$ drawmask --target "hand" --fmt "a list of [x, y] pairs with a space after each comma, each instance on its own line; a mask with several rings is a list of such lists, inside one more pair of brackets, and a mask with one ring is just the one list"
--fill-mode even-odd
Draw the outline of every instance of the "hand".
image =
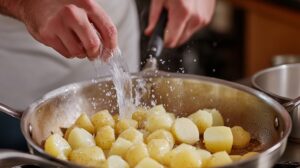
[[[81, 58], [87, 57], [91, 60], [99, 56], [100, 50], [100, 40], [97, 34], [98, 31], [103, 39], [104, 48], [109, 49], [114, 49], [117, 45], [117, 32], [116, 28], [109, 17], [101, 7], [93, 0], [25, 0], [23, 5], [24, 9], [23, 15], [21, 20], [23, 21], [34, 38], [44, 44], [53, 48], [65, 57], [70, 58], [74, 57]], [[109, 55], [104, 55], [102, 59], [106, 60]]]
[[168, 22], [166, 26], [164, 37], [164, 42], [166, 47], [174, 48], [175, 47], [181, 45], [187, 41], [194, 33], [209, 23], [212, 17], [214, 9], [215, 4], [215, 0], [152, 0], [150, 10], [149, 20], [149, 24], [145, 31], [145, 35], [150, 35], [152, 32], [159, 18], [161, 12], [164, 6], [168, 11]]

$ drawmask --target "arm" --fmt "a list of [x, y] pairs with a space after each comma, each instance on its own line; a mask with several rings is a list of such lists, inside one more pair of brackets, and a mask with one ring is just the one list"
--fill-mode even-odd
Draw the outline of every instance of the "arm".
[[159, 17], [163, 7], [168, 10], [168, 21], [165, 32], [164, 37], [164, 41], [166, 46], [172, 48], [181, 45], [187, 41], [195, 32], [202, 28], [209, 23], [212, 17], [214, 10], [215, 4], [215, 0], [152, 0], [150, 10], [149, 20], [149, 24], [145, 31], [146, 36], [147, 35], [151, 34], [154, 28]]
[[[18, 19], [24, 23], [32, 36], [38, 41], [53, 48], [61, 54], [68, 58], [72, 58], [73, 57], [94, 59], [99, 55], [100, 45], [100, 41], [97, 32], [99, 32], [103, 39], [104, 48], [109, 49], [114, 49], [117, 45], [117, 31], [115, 26], [109, 17], [101, 7], [93, 0], [0, 0], [0, 12]], [[104, 55], [102, 59], [107, 59], [108, 55]]]

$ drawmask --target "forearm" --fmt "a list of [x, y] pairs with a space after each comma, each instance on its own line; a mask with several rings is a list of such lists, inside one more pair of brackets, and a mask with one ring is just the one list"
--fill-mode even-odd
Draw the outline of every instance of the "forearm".
[[13, 17], [19, 20], [23, 20], [24, 12], [24, 1], [28, 1], [26, 0], [0, 0], [0, 14], [2, 14]]

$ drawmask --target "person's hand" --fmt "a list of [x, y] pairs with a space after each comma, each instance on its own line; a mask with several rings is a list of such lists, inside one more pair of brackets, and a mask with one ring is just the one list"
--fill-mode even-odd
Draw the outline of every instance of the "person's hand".
[[152, 0], [150, 9], [149, 22], [148, 26], [145, 31], [146, 36], [152, 33], [155, 26], [159, 18], [161, 12], [164, 6], [168, 11], [168, 22], [166, 26], [164, 37], [164, 42], [166, 47], [172, 48], [181, 45], [187, 41], [194, 33], [209, 23], [212, 17], [214, 10], [215, 0]]
[[[81, 58], [87, 57], [92, 60], [99, 56], [100, 50], [100, 40], [97, 32], [99, 32], [103, 40], [104, 49], [114, 49], [117, 45], [117, 32], [116, 28], [109, 17], [101, 7], [93, 0], [23, 0], [24, 11], [21, 20], [24, 22], [32, 36], [37, 40], [44, 44], [53, 48], [65, 57], [70, 58], [74, 57]], [[108, 57], [108, 55], [104, 55], [103, 57]], [[108, 58], [101, 58], [105, 60]]]

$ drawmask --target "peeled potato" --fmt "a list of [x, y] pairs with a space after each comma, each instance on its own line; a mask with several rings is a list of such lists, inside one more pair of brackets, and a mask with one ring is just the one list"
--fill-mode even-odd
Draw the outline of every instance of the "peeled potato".
[[213, 119], [212, 114], [204, 110], [198, 110], [198, 111], [190, 115], [188, 118], [192, 120], [196, 125], [197, 126], [200, 133], [203, 134], [206, 129], [212, 126], [213, 122]]
[[119, 120], [120, 120], [119, 115], [120, 114], [115, 114], [112, 116], [116, 124]]
[[143, 159], [149, 156], [148, 150], [146, 145], [143, 143], [136, 143], [138, 144], [133, 144], [126, 153], [125, 159], [128, 163], [131, 166], [129, 167], [134, 167], [136, 165]]
[[244, 160], [257, 155], [260, 153], [257, 152], [249, 152], [245, 154], [241, 157], [241, 160]]
[[46, 153], [50, 154], [50, 155], [60, 159], [67, 160], [67, 158], [72, 149], [68, 142], [61, 136], [58, 134], [51, 134], [46, 140], [45, 145], [44, 149], [45, 148]]
[[233, 140], [233, 136], [230, 128], [229, 127], [221, 126], [215, 126], [217, 127], [213, 127], [207, 128], [205, 132], [204, 131], [204, 136], [203, 136], [206, 149], [210, 150], [208, 151], [215, 153], [213, 152], [225, 151], [228, 153], [230, 153], [232, 148]]
[[165, 154], [171, 150], [171, 148], [168, 141], [164, 139], [152, 139], [147, 145], [150, 157], [161, 163], [163, 163], [163, 159]]
[[114, 155], [118, 155], [122, 157], [124, 157], [127, 151], [132, 145], [133, 143], [125, 139], [119, 137], [113, 144], [109, 152], [109, 156]]
[[152, 159], [148, 157], [146, 158], [145, 158], [138, 163], [135, 167], [136, 168], [164, 168], [164, 166], [159, 163], [155, 160]]
[[174, 153], [174, 154], [171, 159], [170, 166], [170, 168], [181, 168], [185, 167], [192, 168], [200, 167], [202, 163], [201, 164], [201, 159], [199, 157], [198, 152], [197, 154], [196, 150], [191, 150], [186, 149], [179, 151]]
[[173, 134], [176, 138], [176, 140], [182, 143], [193, 144], [199, 141], [199, 132], [197, 126], [190, 120], [186, 118], [180, 118], [176, 119], [172, 127], [172, 132]]
[[109, 110], [103, 110], [101, 111], [100, 111], [94, 114], [91, 119], [93, 124], [95, 127], [97, 129], [107, 125], [113, 127], [114, 127], [115, 123], [115, 121], [112, 116], [108, 111]]
[[143, 134], [139, 131], [137, 129], [130, 127], [132, 128], [129, 128], [121, 133], [119, 136], [120, 137], [128, 140], [132, 142], [132, 143], [136, 143], [143, 142]]
[[101, 166], [101, 168], [129, 168], [129, 166], [127, 162], [122, 159], [123, 158], [117, 155], [113, 155], [109, 157]]
[[176, 152], [184, 150], [196, 150], [196, 147], [195, 147], [191, 145], [182, 143], [182, 144], [179, 145], [175, 148], [172, 150]]
[[95, 146], [95, 142], [94, 138], [89, 132], [82, 128], [74, 127], [76, 128], [72, 129], [70, 133], [68, 138], [68, 142], [71, 146], [73, 150], [76, 149], [83, 147]]
[[140, 128], [144, 128], [144, 122], [146, 121], [147, 113], [148, 112], [146, 108], [140, 107], [138, 107], [134, 113], [132, 115], [132, 119], [136, 120], [138, 123], [138, 127]]
[[203, 110], [207, 111], [212, 114], [213, 119], [213, 123], [212, 126], [224, 126], [224, 120], [221, 114], [218, 110], [214, 109], [205, 109]]
[[162, 163], [168, 166], [170, 166], [172, 160], [175, 155], [176, 154], [181, 151], [188, 150], [196, 151], [195, 150], [197, 149], [194, 146], [186, 144], [182, 143], [184, 144], [181, 144], [172, 150], [166, 153], [163, 158], [162, 161], [163, 161]]
[[117, 123], [115, 127], [116, 131], [116, 132], [118, 135], [130, 127], [137, 128], [138, 128], [138, 122], [136, 120], [124, 118], [125, 119], [120, 119]]
[[211, 156], [212, 156], [210, 152], [206, 150], [200, 149], [198, 149], [196, 150], [201, 159], [202, 163], [202, 167], [206, 167], [206, 165]]
[[166, 111], [162, 104], [158, 105], [157, 105], [148, 110], [147, 116], [148, 115], [157, 114], [161, 114], [166, 113]]
[[218, 152], [214, 153], [208, 161], [206, 165], [208, 167], [215, 167], [224, 166], [224, 165], [232, 163], [232, 161], [230, 157], [227, 153], [228, 152], [222, 151], [220, 152]]
[[94, 127], [91, 121], [88, 116], [84, 113], [82, 114], [81, 114], [79, 118], [76, 120], [75, 125], [86, 130], [92, 134], [94, 134], [95, 130], [94, 132]]
[[105, 127], [101, 127], [97, 132], [95, 139], [97, 146], [101, 147], [102, 149], [106, 150], [110, 149], [112, 145], [115, 141], [115, 136], [114, 129], [110, 126], [103, 126]]
[[251, 137], [250, 133], [243, 129], [243, 128], [239, 126], [235, 126], [231, 128], [231, 129], [233, 136], [233, 147], [238, 149], [245, 148], [249, 143], [251, 139]]
[[230, 155], [231, 160], [234, 162], [241, 160], [242, 156], [240, 155]]
[[90, 147], [85, 147], [73, 150], [70, 154], [70, 161], [71, 161], [75, 163], [89, 167], [99, 167], [104, 160], [105, 160], [105, 156], [101, 148], [100, 148], [96, 146], [92, 146]]
[[153, 132], [147, 137], [146, 142], [148, 143], [153, 139], [164, 139], [168, 141], [170, 145], [170, 148], [173, 148], [174, 144], [175, 144], [173, 135], [169, 131], [162, 129], [158, 129], [160, 130], [157, 130]]
[[69, 128], [67, 128], [66, 132], [65, 132], [63, 137], [66, 139], [68, 139], [69, 135], [73, 128], [78, 127], [75, 125], [70, 126]]
[[156, 130], [161, 129], [170, 130], [171, 127], [173, 123], [173, 118], [172, 120], [171, 116], [166, 113], [161, 113], [163, 114], [153, 114], [148, 116], [145, 125], [145, 129], [150, 132], [152, 132]]

